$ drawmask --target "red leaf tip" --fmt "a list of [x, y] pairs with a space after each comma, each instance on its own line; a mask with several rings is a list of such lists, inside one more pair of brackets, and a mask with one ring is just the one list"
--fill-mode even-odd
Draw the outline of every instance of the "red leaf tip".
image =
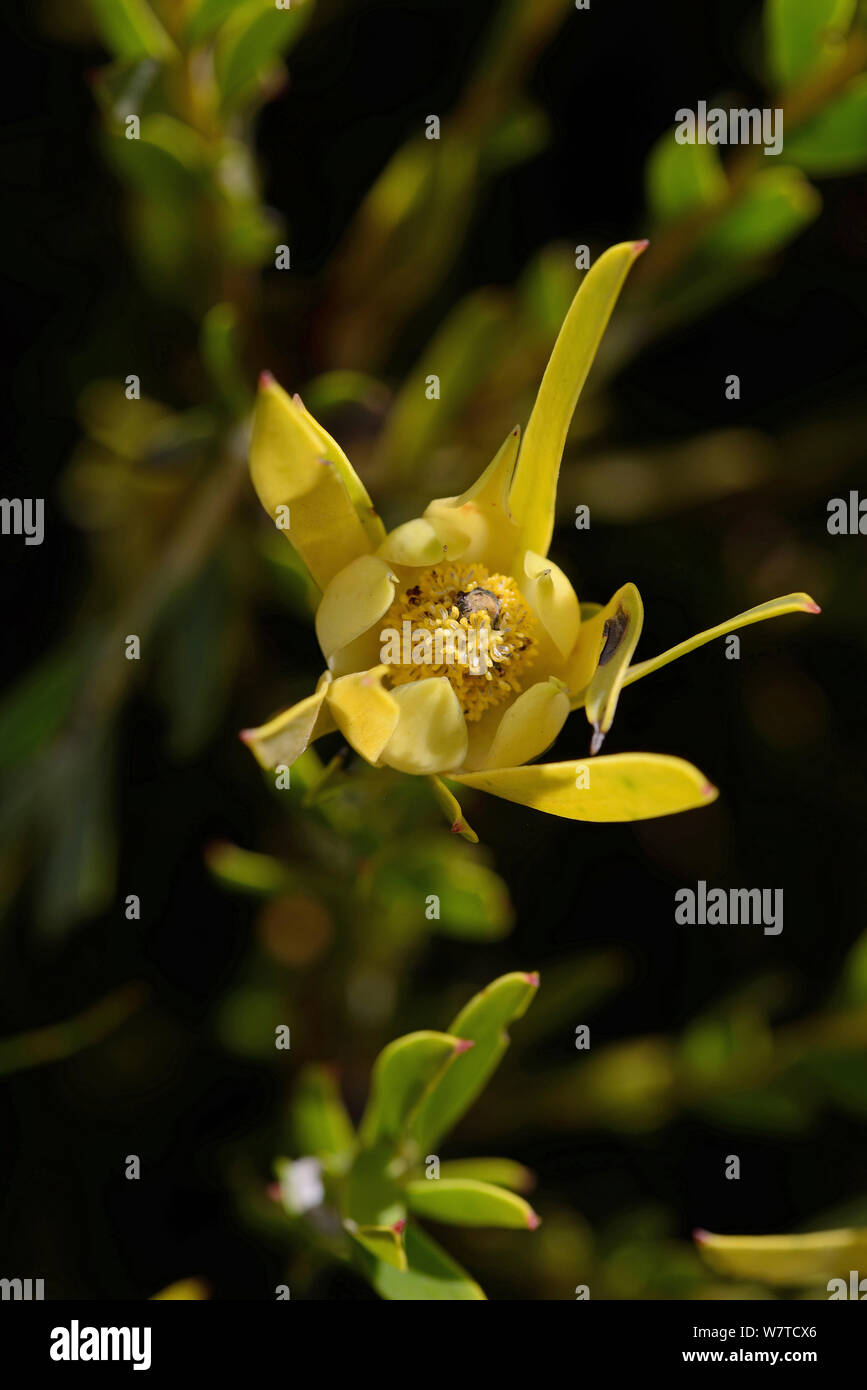
[[529, 1230], [536, 1230], [541, 1224], [541, 1217], [531, 1209], [530, 1209], [527, 1216], [527, 1225]]
[[475, 1041], [468, 1039], [459, 1039], [457, 1042], [454, 1050], [456, 1054], [460, 1054], [469, 1050], [475, 1046]]
[[710, 1238], [710, 1233], [702, 1228], [695, 1228], [692, 1233], [692, 1238], [696, 1243], [701, 1244], [706, 1243]]
[[265, 390], [275, 383], [274, 375], [268, 370], [262, 370], [259, 375], [258, 382], [259, 388]]
[[239, 731], [238, 737], [245, 745], [249, 746], [253, 742], [255, 730], [250, 729], [246, 729]]
[[811, 599], [805, 606], [805, 611], [814, 614], [820, 614], [822, 611], [821, 607]]
[[633, 242], [633, 249], [636, 256], [642, 254], [650, 244], [648, 239], [643, 239]]
[[526, 972], [524, 978], [528, 984], [534, 987], [538, 987], [540, 982], [540, 976], [538, 972]]
[[402, 1233], [406, 1226], [407, 1222], [405, 1218], [404, 1219], [400, 1219], [393, 1224], [391, 1229], [398, 1235]]

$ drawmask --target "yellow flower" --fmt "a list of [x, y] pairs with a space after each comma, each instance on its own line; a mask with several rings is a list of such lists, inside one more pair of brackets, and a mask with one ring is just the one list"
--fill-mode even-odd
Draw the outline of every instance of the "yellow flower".
[[[696, 647], [741, 626], [786, 613], [820, 611], [803, 592], [768, 601], [647, 661], [631, 664], [644, 616], [636, 586], [628, 582], [604, 605], [581, 605], [565, 573], [549, 559], [560, 458], [575, 405], [625, 277], [646, 242], [615, 245], [599, 258], [584, 278], [555, 344], [523, 439], [515, 428], [475, 485], [460, 497], [433, 500], [423, 514], [386, 534], [363, 485], [342, 450], [305, 409], [299, 397], [290, 398], [267, 373], [261, 379], [251, 445], [251, 474], [260, 501], [300, 554], [322, 593], [314, 624], [327, 666], [313, 694], [261, 727], [241, 734], [263, 766], [291, 765], [317, 737], [336, 729], [368, 763], [428, 777], [455, 830], [475, 839], [443, 777], [561, 817], [594, 821], [636, 820], [709, 804], [718, 792], [694, 766], [674, 757], [639, 752], [595, 757], [612, 722], [621, 689]], [[589, 762], [533, 763], [557, 738], [570, 711], [583, 706], [593, 730]]]

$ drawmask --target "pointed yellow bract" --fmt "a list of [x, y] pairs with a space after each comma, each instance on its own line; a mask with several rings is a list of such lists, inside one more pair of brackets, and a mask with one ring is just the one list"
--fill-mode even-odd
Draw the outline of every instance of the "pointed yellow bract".
[[521, 550], [529, 549], [546, 556], [553, 532], [557, 482], [564, 445], [575, 407], [611, 314], [629, 270], [648, 243], [641, 241], [621, 243], [607, 250], [588, 270], [564, 321], [545, 372], [522, 444], [509, 500], [512, 513], [521, 530]]

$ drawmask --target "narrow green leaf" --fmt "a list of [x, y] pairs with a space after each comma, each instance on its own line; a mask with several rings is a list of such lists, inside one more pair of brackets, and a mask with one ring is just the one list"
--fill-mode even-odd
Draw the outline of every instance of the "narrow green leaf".
[[397, 1039], [382, 1050], [374, 1065], [371, 1082], [371, 1091], [359, 1131], [363, 1145], [370, 1147], [382, 1140], [398, 1143], [402, 1137], [414, 1112], [428, 1089], [451, 1065], [457, 1056], [466, 1050], [467, 1045], [460, 1036], [430, 1031], [420, 1031]]
[[407, 1259], [403, 1236], [403, 1224], [399, 1222], [394, 1226], [356, 1226], [351, 1222], [346, 1222], [345, 1227], [350, 1237], [366, 1250], [378, 1262], [402, 1272], [407, 1269]]
[[667, 130], [653, 147], [648, 157], [645, 174], [648, 205], [657, 223], [664, 225], [692, 213], [714, 206], [726, 195], [727, 180], [715, 147], [700, 143], [679, 144], [673, 130]]
[[270, 856], [245, 850], [229, 842], [217, 841], [208, 846], [205, 852], [205, 860], [210, 871], [223, 886], [233, 891], [271, 897], [289, 891], [301, 882], [300, 877], [291, 871], [280, 861]]
[[774, 252], [789, 242], [817, 216], [821, 207], [821, 199], [818, 193], [796, 168], [775, 166], [755, 175], [746, 191], [730, 210], [724, 214], [701, 243], [703, 253], [737, 261]]
[[401, 1272], [388, 1263], [374, 1260], [367, 1251], [362, 1254], [370, 1282], [382, 1298], [392, 1301], [485, 1301], [485, 1295], [478, 1285], [433, 1239], [410, 1222], [405, 1231], [406, 1270]]
[[299, 37], [313, 7], [312, 0], [304, 0], [285, 10], [276, 8], [273, 0], [246, 0], [235, 6], [230, 17], [220, 29], [216, 45], [215, 69], [222, 106], [230, 106], [237, 103]]
[[342, 1099], [336, 1077], [331, 1069], [324, 1065], [308, 1066], [303, 1070], [296, 1086], [291, 1107], [291, 1126], [294, 1145], [298, 1153], [314, 1155], [325, 1163], [335, 1160], [344, 1161], [355, 1150], [356, 1142], [354, 1129]]
[[456, 1035], [473, 1041], [474, 1046], [441, 1076], [423, 1101], [411, 1126], [411, 1131], [424, 1154], [430, 1152], [432, 1145], [460, 1119], [481, 1091], [498, 1065], [509, 1044], [507, 1025], [522, 1016], [534, 998], [539, 981], [536, 974], [516, 972], [501, 977], [471, 999], [454, 1021], [453, 1030]]
[[201, 0], [188, 19], [186, 30], [187, 41], [191, 44], [201, 43], [210, 38], [238, 7], [239, 0]]
[[523, 1165], [508, 1158], [491, 1158], [484, 1157], [445, 1161], [440, 1164], [440, 1179], [468, 1179], [484, 1182], [508, 1189], [515, 1192], [527, 1192], [531, 1190], [535, 1181], [533, 1173]]
[[787, 1236], [723, 1236], [700, 1230], [693, 1235], [704, 1260], [718, 1273], [741, 1279], [757, 1280], [774, 1285], [797, 1286], [823, 1282], [834, 1277], [847, 1277], [850, 1270], [867, 1270], [867, 1229], [851, 1228]]
[[856, 0], [766, 0], [765, 23], [771, 73], [781, 89], [786, 90], [806, 77], [813, 69], [823, 66], [837, 55], [850, 29], [856, 6]]
[[407, 1183], [404, 1189], [410, 1211], [428, 1219], [464, 1226], [517, 1228], [534, 1230], [540, 1223], [539, 1218], [527, 1202], [512, 1192], [477, 1179], [441, 1177], [437, 1179], [424, 1178]]
[[178, 56], [176, 47], [146, 0], [88, 0], [105, 43], [117, 59], [132, 61], [148, 58], [164, 63]]
[[785, 146], [786, 156], [806, 172], [813, 175], [840, 175], [856, 171], [867, 165], [867, 75], [862, 74], [851, 82], [841, 96], [787, 138]]

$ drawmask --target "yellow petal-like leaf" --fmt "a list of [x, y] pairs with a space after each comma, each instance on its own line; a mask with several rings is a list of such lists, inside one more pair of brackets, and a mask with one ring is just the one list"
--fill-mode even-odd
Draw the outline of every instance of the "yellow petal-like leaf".
[[653, 658], [632, 666], [626, 673], [623, 684], [628, 685], [657, 670], [703, 645], [744, 626], [796, 612], [818, 614], [822, 610], [807, 593], [793, 593], [761, 604], [690, 638]]
[[290, 766], [304, 752], [312, 740], [332, 731], [335, 726], [325, 701], [331, 679], [330, 673], [326, 672], [320, 681], [316, 692], [278, 715], [262, 726], [242, 731], [240, 738], [250, 748], [260, 765], [267, 770], [281, 765]]
[[561, 458], [574, 409], [628, 271], [646, 246], [646, 241], [620, 243], [608, 249], [588, 270], [567, 314], [546, 368], [520, 451], [510, 498], [511, 513], [521, 528], [521, 549], [529, 549], [546, 556], [553, 530], [557, 481]]
[[194, 1301], [205, 1300], [209, 1298], [209, 1285], [204, 1281], [197, 1278], [188, 1278], [177, 1281], [151, 1296], [151, 1301]]
[[520, 586], [541, 624], [563, 657], [568, 657], [575, 647], [581, 623], [580, 605], [572, 585], [563, 571], [551, 561], [533, 551], [526, 551], [524, 557], [524, 578]]
[[507, 437], [492, 461], [474, 484], [459, 497], [436, 499], [430, 503], [424, 514], [432, 523], [442, 522], [459, 528], [468, 538], [460, 557], [466, 562], [477, 561], [484, 563], [492, 572], [509, 572], [518, 545], [519, 531], [510, 513], [508, 499], [520, 442], [520, 430], [516, 427]]
[[372, 547], [379, 546], [385, 535], [385, 529], [381, 519], [376, 512], [367, 490], [341, 447], [315, 419], [305, 407], [297, 393], [292, 400], [301, 413], [305, 422], [316, 436], [323, 457], [333, 462], [346, 488], [347, 493], [359, 517]]
[[456, 559], [463, 556], [469, 543], [469, 536], [443, 517], [428, 516], [413, 519], [389, 532], [376, 553], [383, 559], [392, 564], [408, 566], [432, 566], [446, 559]]
[[382, 754], [382, 761], [400, 771], [412, 774], [425, 775], [447, 772], [461, 765], [466, 754], [467, 742], [466, 723], [457, 697], [447, 677], [433, 677], [392, 688], [391, 695], [399, 707], [400, 717], [393, 734]]
[[328, 691], [329, 708], [336, 724], [350, 745], [370, 763], [378, 763], [398, 724], [400, 709], [392, 694], [382, 686], [382, 676], [388, 668], [378, 667], [370, 670], [340, 677], [333, 682]]
[[484, 766], [491, 768], [515, 768], [542, 754], [556, 739], [562, 728], [570, 711], [568, 694], [562, 682], [552, 678], [535, 684], [522, 693], [507, 709], [500, 721]]
[[323, 433], [309, 423], [306, 413], [268, 374], [263, 374], [257, 397], [250, 448], [251, 479], [264, 508], [297, 550], [321, 589], [354, 558], [372, 551], [371, 541], [347, 489], [345, 477], [335, 458], [323, 453]]
[[704, 1259], [716, 1272], [740, 1279], [756, 1280], [775, 1285], [801, 1286], [836, 1278], [848, 1279], [849, 1270], [864, 1271], [867, 1267], [867, 1228], [845, 1228], [797, 1235], [745, 1236], [723, 1236], [697, 1230], [693, 1236]]
[[656, 817], [708, 805], [717, 797], [717, 791], [696, 767], [673, 756], [643, 753], [625, 753], [591, 759], [478, 772], [454, 776], [455, 781], [543, 812], [570, 819], [594, 822], [632, 821]]
[[586, 697], [586, 715], [594, 730], [590, 751], [596, 755], [612, 723], [621, 688], [643, 626], [643, 605], [637, 589], [633, 584], [627, 584], [617, 591], [609, 603], [588, 625], [592, 630], [601, 625], [600, 638], [601, 644], [594, 673], [591, 679]]
[[323, 653], [330, 664], [338, 652], [373, 627], [387, 611], [393, 600], [396, 581], [387, 563], [375, 555], [360, 555], [337, 573], [326, 587], [315, 618], [316, 634]]

